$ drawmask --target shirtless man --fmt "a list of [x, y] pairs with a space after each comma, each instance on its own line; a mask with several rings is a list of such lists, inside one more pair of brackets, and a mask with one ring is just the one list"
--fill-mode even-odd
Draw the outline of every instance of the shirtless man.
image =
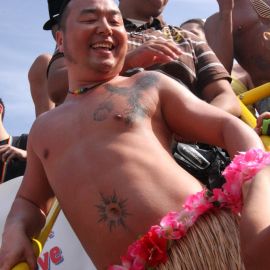
[[252, 147], [263, 148], [261, 141], [255, 132], [237, 118], [198, 99], [175, 80], [155, 71], [141, 72], [131, 77], [122, 77], [118, 75], [122, 69], [127, 48], [127, 37], [119, 10], [113, 0], [69, 0], [65, 6], [61, 21], [61, 30], [57, 35], [57, 40], [60, 50], [64, 52], [69, 76], [70, 93], [62, 105], [40, 116], [34, 123], [29, 136], [28, 147], [28, 163], [24, 178], [6, 222], [0, 254], [0, 270], [8, 270], [19, 261], [27, 261], [33, 270], [36, 263], [29, 239], [37, 234], [44, 224], [52, 199], [56, 196], [66, 216], [86, 251], [98, 269], [105, 269], [112, 264], [119, 264], [121, 256], [130, 244], [160, 220], [168, 211], [178, 210], [188, 195], [202, 190], [202, 186], [198, 181], [177, 165], [169, 151], [173, 132], [184, 138], [219, 145], [227, 149], [232, 157], [239, 151], [245, 151]]
[[[258, 86], [270, 81], [270, 31], [270, 13], [269, 0], [217, 0], [219, 5], [220, 11], [207, 19], [205, 26], [206, 35], [208, 42], [215, 52], [221, 61], [229, 70], [232, 66], [234, 57], [238, 62], [250, 75], [255, 86]], [[221, 35], [217, 35], [213, 33], [221, 33]]]

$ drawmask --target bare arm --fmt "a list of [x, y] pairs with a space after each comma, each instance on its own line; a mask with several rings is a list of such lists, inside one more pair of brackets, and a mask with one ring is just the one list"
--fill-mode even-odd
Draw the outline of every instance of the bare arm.
[[210, 105], [194, 96], [190, 91], [173, 80], [161, 74], [160, 90], [161, 109], [168, 126], [173, 132], [187, 140], [202, 142], [219, 146], [227, 149], [232, 158], [238, 151], [245, 151], [254, 147], [264, 149], [261, 141], [258, 135], [247, 125], [237, 118], [215, 107]]
[[31, 238], [37, 236], [45, 223], [45, 216], [48, 211], [54, 196], [52, 191], [48, 183], [47, 178], [40, 161], [32, 147], [32, 137], [30, 133], [27, 147], [28, 155], [28, 161], [23, 181], [7, 218], [4, 230], [0, 252], [0, 270], [8, 270], [19, 262], [26, 261], [33, 270], [35, 268], [36, 262], [31, 244]]
[[250, 185], [247, 193], [244, 197], [244, 206], [240, 226], [241, 248], [246, 270], [259, 269], [263, 270], [269, 269], [270, 261], [269, 253], [270, 245], [270, 212], [269, 208], [270, 204], [270, 167], [268, 166], [256, 175], [254, 180]]
[[210, 46], [216, 54], [219, 59], [223, 64], [229, 73], [231, 73], [233, 62], [233, 25], [232, 12], [234, 4], [234, 0], [217, 0], [219, 5], [219, 12], [207, 18], [205, 25], [205, 33], [207, 41]]
[[54, 107], [54, 103], [50, 100], [48, 93], [47, 82], [47, 77], [46, 73], [48, 64], [51, 58], [51, 55], [47, 54], [43, 54], [45, 55], [40, 55], [33, 63], [28, 73], [28, 77], [32, 99], [34, 103], [36, 116], [53, 108]]
[[203, 99], [209, 103], [217, 107], [238, 117], [239, 117], [241, 113], [241, 109], [239, 103], [239, 102], [230, 84], [227, 80], [221, 79], [223, 80], [217, 80], [209, 84], [203, 89], [202, 94]]
[[69, 89], [68, 79], [68, 75], [65, 63], [65, 61], [64, 57], [60, 57], [60, 58], [55, 59], [51, 65], [48, 74], [48, 89], [49, 95], [51, 99], [54, 103], [58, 105], [64, 102], [65, 98], [66, 98], [68, 87]]

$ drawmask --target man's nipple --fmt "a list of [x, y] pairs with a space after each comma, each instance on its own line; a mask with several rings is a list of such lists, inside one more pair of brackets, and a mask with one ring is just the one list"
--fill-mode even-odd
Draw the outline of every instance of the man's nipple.
[[118, 113], [115, 113], [114, 116], [115, 119], [118, 120], [123, 120], [123, 118], [124, 118], [122, 114]]

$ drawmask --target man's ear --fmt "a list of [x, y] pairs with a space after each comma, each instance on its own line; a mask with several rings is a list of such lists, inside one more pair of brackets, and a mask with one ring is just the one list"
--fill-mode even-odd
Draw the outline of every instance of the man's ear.
[[63, 53], [63, 42], [64, 44], [63, 37], [63, 32], [58, 30], [56, 33], [56, 37], [57, 47], [61, 53], [62, 51]]
[[4, 109], [1, 103], [0, 105], [0, 114], [2, 114]]

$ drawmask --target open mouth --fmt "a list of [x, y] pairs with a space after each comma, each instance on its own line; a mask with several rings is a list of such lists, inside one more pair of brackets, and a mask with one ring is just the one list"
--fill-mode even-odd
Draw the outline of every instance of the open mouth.
[[96, 49], [100, 49], [110, 51], [111, 51], [116, 47], [110, 42], [100, 42], [96, 43], [90, 46], [91, 48]]

